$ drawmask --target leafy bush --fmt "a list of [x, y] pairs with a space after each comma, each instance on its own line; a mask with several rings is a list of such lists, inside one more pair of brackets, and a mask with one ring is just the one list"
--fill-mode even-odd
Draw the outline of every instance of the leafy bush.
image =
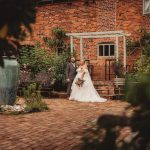
[[52, 31], [53, 34], [56, 39], [62, 39], [66, 38], [66, 33], [64, 29], [57, 27], [55, 28], [53, 28]]
[[20, 53], [18, 57], [18, 60], [22, 67], [25, 63], [26, 64], [28, 68], [31, 72], [32, 73], [34, 74], [41, 71], [48, 71], [48, 70], [51, 66], [51, 56], [48, 51], [44, 50], [46, 49], [41, 48], [39, 44], [34, 45], [36, 46], [23, 46], [20, 50], [19, 49]]
[[141, 39], [142, 47], [144, 51], [145, 51], [143, 56], [136, 62], [136, 69], [134, 73], [133, 74], [129, 74], [126, 85], [127, 89], [126, 91], [127, 100], [131, 103], [137, 105], [141, 105], [145, 107], [147, 107], [150, 103], [150, 33], [147, 33], [144, 29], [143, 31], [143, 35]]
[[142, 32], [141, 44], [142, 46], [143, 52], [143, 56], [140, 57], [142, 58], [138, 60], [136, 64], [137, 66], [137, 72], [144, 73], [144, 74], [146, 73], [150, 73], [150, 32], [147, 32], [147, 31], [143, 29], [141, 32]]
[[36, 101], [35, 102], [28, 104], [25, 109], [27, 112], [40, 112], [46, 110], [48, 110], [48, 108], [46, 104], [47, 103], [41, 102], [40, 103]]
[[[56, 55], [56, 53], [52, 53], [50, 54], [44, 50], [36, 46], [37, 47], [24, 47], [21, 49], [21, 53], [19, 58], [19, 62], [21, 65], [22, 70], [20, 74], [20, 80], [23, 82], [27, 80], [31, 80], [29, 76], [30, 72], [31, 74], [32, 80], [37, 83], [42, 83], [45, 81], [42, 77], [45, 73], [46, 75], [44, 78], [45, 79], [47, 79], [47, 73], [48, 75], [49, 80], [46, 80], [46, 82], [44, 83], [51, 85], [51, 82], [55, 81], [57, 82], [61, 82], [63, 86], [65, 85], [66, 71], [67, 60], [71, 57], [71, 53], [67, 51], [63, 51], [61, 55]], [[24, 64], [26, 64], [27, 68], [24, 72], [23, 68]], [[40, 74], [43, 73], [43, 75]]]
[[48, 47], [54, 50], [55, 50], [59, 47], [65, 47], [65, 43], [64, 40], [66, 37], [66, 33], [64, 29], [57, 27], [52, 29], [52, 33], [53, 37], [52, 38], [44, 37], [43, 40]]
[[26, 106], [25, 110], [28, 112], [38, 112], [46, 110], [48, 110], [48, 107], [46, 103], [42, 101], [42, 99], [41, 95], [39, 91], [39, 89], [36, 84], [32, 84], [28, 86], [26, 90], [25, 88], [23, 91], [25, 100], [26, 100]]
[[142, 37], [140, 41], [142, 46], [144, 47], [148, 47], [146, 46], [150, 45], [150, 32], [148, 32], [144, 29], [141, 29], [141, 31]]
[[140, 73], [138, 73], [133, 76], [129, 76], [126, 84], [127, 89], [126, 98], [131, 104], [136, 105], [150, 105], [150, 80], [149, 76], [150, 78], [150, 73], [146, 74]]
[[134, 40], [128, 39], [127, 42], [127, 48], [128, 50], [132, 49], [136, 47], [140, 47], [140, 42], [138, 40]]
[[[66, 34], [66, 32], [61, 28], [57, 27], [52, 29], [52, 33], [53, 37], [52, 38], [44, 37], [43, 39], [45, 43], [48, 47], [54, 51], [54, 55], [51, 58], [52, 65], [54, 70], [54, 77], [56, 80], [56, 87], [64, 87], [66, 83], [65, 80], [66, 82], [66, 73], [65, 69], [66, 70], [67, 63], [68, 58], [70, 58], [72, 54], [70, 52], [70, 49], [65, 42]], [[61, 49], [61, 54], [58, 53], [58, 49]], [[75, 54], [75, 53], [73, 54], [74, 56]]]
[[70, 56], [71, 58], [71, 54], [66, 52], [64, 52], [60, 55], [55, 55], [53, 58], [53, 63], [54, 75], [56, 79], [56, 80], [61, 81], [63, 81], [64, 83], [66, 76], [66, 71], [65, 73], [66, 66], [68, 61], [67, 60]]
[[[72, 55], [70, 52], [70, 47], [65, 43], [66, 33], [64, 30], [65, 29], [59, 28], [57, 27], [52, 30], [53, 37], [52, 38], [44, 37], [43, 39], [48, 49], [52, 49], [53, 50], [49, 52], [48, 50], [41, 48], [40, 44], [38, 43], [37, 42], [35, 46], [23, 46], [20, 50], [20, 54], [18, 57], [19, 63], [21, 64], [21, 68], [23, 68], [23, 66], [27, 66], [27, 71], [32, 73], [31, 74], [31, 75], [34, 80], [34, 82], [38, 83], [42, 81], [41, 75], [38, 74], [42, 72], [48, 73], [50, 71], [51, 74], [48, 76], [50, 76], [52, 80], [51, 79], [52, 83], [55, 79], [55, 81], [60, 84], [56, 86], [65, 86], [66, 82], [65, 83], [66, 73], [66, 68], [68, 60], [71, 56]], [[58, 49], [61, 49], [61, 53], [59, 55], [58, 53]], [[72, 54], [75, 55], [75, 54], [76, 53]]]

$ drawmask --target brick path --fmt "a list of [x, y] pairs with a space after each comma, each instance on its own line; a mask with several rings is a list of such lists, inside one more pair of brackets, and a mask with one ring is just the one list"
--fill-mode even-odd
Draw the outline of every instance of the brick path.
[[104, 115], [102, 114], [106, 114], [123, 115], [124, 109], [128, 104], [124, 102], [118, 101], [109, 101], [105, 103], [83, 103], [70, 101], [61, 99], [63, 100], [46, 100], [50, 107], [50, 111], [46, 112], [37, 113], [13, 116], [0, 115], [0, 150], [21, 150], [23, 149], [28, 150], [32, 149], [41, 150], [72, 150], [70, 149], [76, 150], [80, 150], [79, 144], [80, 146], [82, 136], [82, 132], [91, 124], [95, 122], [98, 117]]

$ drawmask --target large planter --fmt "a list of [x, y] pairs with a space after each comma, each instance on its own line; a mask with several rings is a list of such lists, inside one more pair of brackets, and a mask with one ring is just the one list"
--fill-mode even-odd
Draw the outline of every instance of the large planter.
[[16, 99], [17, 88], [19, 76], [19, 64], [18, 64], [16, 59], [15, 58], [11, 58], [3, 57], [3, 66], [0, 66], [0, 104], [2, 104], [13, 105]]

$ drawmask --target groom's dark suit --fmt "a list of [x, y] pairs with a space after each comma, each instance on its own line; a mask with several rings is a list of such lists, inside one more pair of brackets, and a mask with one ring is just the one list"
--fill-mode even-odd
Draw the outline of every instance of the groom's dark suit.
[[70, 96], [71, 91], [71, 87], [74, 79], [76, 75], [76, 66], [74, 62], [74, 64], [71, 62], [67, 64], [66, 74], [66, 78], [70, 80], [69, 81], [67, 85], [67, 95]]

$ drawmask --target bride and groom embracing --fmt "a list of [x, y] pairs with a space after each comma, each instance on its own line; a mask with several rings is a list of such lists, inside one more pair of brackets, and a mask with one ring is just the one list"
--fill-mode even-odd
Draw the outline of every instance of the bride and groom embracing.
[[84, 102], [103, 102], [108, 101], [105, 99], [100, 97], [98, 93], [94, 87], [88, 70], [86, 63], [84, 60], [80, 60], [80, 62], [78, 68], [76, 65], [76, 61], [74, 57], [72, 57], [70, 62], [67, 65], [66, 73], [67, 81], [67, 95], [70, 101], [71, 100], [72, 100]]

